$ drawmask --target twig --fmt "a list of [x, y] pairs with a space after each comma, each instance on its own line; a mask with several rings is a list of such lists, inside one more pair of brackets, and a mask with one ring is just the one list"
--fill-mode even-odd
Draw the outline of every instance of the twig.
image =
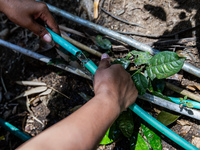
[[60, 92], [54, 88], [50, 86], [46, 86], [49, 88], [50, 88], [56, 92], [69, 99], [71, 99], [71, 98], [61, 92]]
[[80, 36], [86, 38], [86, 36], [82, 33], [73, 29], [65, 27], [66, 26], [60, 25], [59, 26], [60, 30], [64, 30], [63, 31], [72, 33]]
[[172, 34], [166, 35], [149, 35], [140, 33], [132, 32], [127, 32], [117, 31], [118, 33], [126, 35], [134, 35], [143, 37], [156, 38], [168, 38], [173, 37], [177, 35], [185, 32], [190, 30], [194, 29], [200, 25], [196, 25], [196, 26], [184, 29], [179, 31]]
[[141, 96], [140, 94], [138, 97], [143, 100], [148, 101], [155, 104], [163, 107], [168, 109], [179, 113], [190, 117], [195, 119], [200, 120], [200, 112], [194, 109], [186, 108], [187, 107], [180, 108], [180, 106], [179, 105], [172, 102], [168, 101], [156, 96], [146, 93], [145, 94]]
[[[103, 8], [101, 5], [101, 10], [105, 13], [109, 15], [115, 19], [119, 21], [123, 22], [127, 24], [135, 26], [140, 26], [138, 27], [144, 28], [144, 27], [136, 23], [129, 22], [120, 18], [117, 17], [110, 13], [104, 9]], [[103, 0], [102, 5], [103, 5], [104, 0]]]
[[200, 102], [200, 96], [198, 96], [184, 89], [178, 87], [168, 82], [166, 82], [166, 87], [180, 94], [185, 95], [194, 100]]
[[5, 93], [7, 93], [7, 89], [4, 83], [2, 76], [1, 77], [1, 82]]
[[[62, 37], [69, 42], [75, 46], [82, 49], [83, 50], [84, 50], [96, 56], [101, 57], [102, 53], [99, 52], [81, 43], [73, 39], [68, 36], [63, 35], [66, 33], [62, 33]], [[110, 57], [111, 61], [114, 61], [115, 59], [111, 57], [111, 59]]]

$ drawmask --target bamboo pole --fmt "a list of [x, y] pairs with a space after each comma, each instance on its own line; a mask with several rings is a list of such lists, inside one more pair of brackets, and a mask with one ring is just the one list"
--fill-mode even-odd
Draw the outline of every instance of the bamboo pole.
[[176, 92], [185, 96], [185, 95], [190, 98], [196, 101], [200, 102], [200, 96], [198, 96], [194, 94], [193, 93], [181, 88], [174, 85], [168, 82], [166, 82], [166, 87]]

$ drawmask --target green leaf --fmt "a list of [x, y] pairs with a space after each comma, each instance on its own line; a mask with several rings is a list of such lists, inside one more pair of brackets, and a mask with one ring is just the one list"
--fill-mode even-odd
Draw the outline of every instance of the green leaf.
[[135, 74], [132, 78], [138, 91], [138, 94], [141, 95], [145, 94], [146, 90], [148, 87], [148, 80], [147, 79], [143, 74], [139, 73], [137, 74]]
[[112, 64], [120, 64], [125, 68], [123, 69], [127, 69], [131, 61], [124, 58], [119, 59], [115, 60]]
[[[135, 134], [134, 133], [132, 137], [131, 138], [130, 145], [130, 149], [133, 150], [149, 150], [149, 149], [148, 145], [139, 133]], [[138, 137], [135, 136], [136, 134], [137, 136]]]
[[149, 52], [143, 52], [135, 51], [131, 51], [127, 56], [126, 58], [128, 59], [132, 56], [136, 56], [134, 57], [134, 61], [135, 65], [149, 64], [149, 62], [152, 57]]
[[107, 39], [102, 39], [102, 36], [98, 35], [96, 38], [96, 42], [99, 47], [106, 50], [109, 49], [111, 49], [112, 46], [110, 41]]
[[105, 145], [110, 144], [114, 141], [113, 140], [109, 138], [109, 132], [110, 128], [109, 128], [105, 135], [100, 143], [100, 145]]
[[179, 71], [182, 67], [184, 63], [185, 59], [184, 57], [179, 57], [176, 53], [167, 51], [162, 51], [164, 52], [157, 53], [150, 61], [150, 66], [148, 67], [146, 67], [148, 74], [152, 81], [156, 76], [159, 79], [167, 78], [167, 77], [171, 76]]
[[187, 98], [187, 96], [184, 96], [185, 101]]
[[134, 126], [132, 112], [128, 110], [129, 111], [126, 111], [122, 112], [120, 116], [119, 116], [117, 120], [117, 125], [118, 123], [119, 128], [122, 132], [125, 137], [130, 138], [133, 132]]
[[152, 83], [154, 90], [162, 93], [165, 87], [165, 81], [160, 79], [154, 79], [152, 82]]
[[163, 99], [167, 100], [171, 102], [174, 102], [167, 96], [166, 96], [159, 92], [155, 91], [153, 91], [152, 94]]
[[186, 106], [189, 108], [193, 108], [193, 104], [190, 102], [186, 102]]
[[153, 149], [154, 150], [162, 150], [161, 138], [155, 133], [143, 124], [141, 124], [142, 130], [142, 131], [146, 137], [147, 139], [147, 140]]
[[118, 126], [117, 122], [116, 120], [110, 128], [109, 134], [109, 138], [113, 140], [114, 141], [116, 141], [122, 134], [122, 133]]
[[164, 111], [162, 111], [158, 114], [157, 119], [159, 121], [166, 126], [170, 125], [172, 123], [177, 120], [180, 116], [181, 115], [177, 115]]

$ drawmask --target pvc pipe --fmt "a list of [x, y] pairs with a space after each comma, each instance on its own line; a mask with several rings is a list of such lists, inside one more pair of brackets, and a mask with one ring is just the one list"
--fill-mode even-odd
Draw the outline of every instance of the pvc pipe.
[[[66, 18], [70, 20], [75, 22], [92, 29], [93, 30], [95, 30], [103, 34], [107, 35], [125, 43], [129, 45], [138, 49], [138, 50], [145, 51], [149, 52], [151, 54], [155, 54], [161, 52], [147, 45], [142, 43], [123, 35], [111, 30], [101, 26], [93, 23], [89, 21], [82, 19], [78, 17], [63, 10], [53, 6], [46, 3], [50, 11], [58, 15]], [[200, 69], [188, 63], [184, 63], [184, 64], [182, 69], [187, 72], [192, 74], [198, 77], [200, 77]], [[38, 1], [40, 0], [36, 0]]]
[[153, 127], [159, 131], [163, 134], [168, 137], [170, 137], [171, 140], [175, 142], [179, 145], [185, 149], [190, 150], [199, 150], [198, 148], [191, 144], [189, 142], [182, 138], [171, 130], [158, 121], [142, 109], [142, 108], [135, 104], [132, 104], [129, 108], [135, 113], [143, 119]]
[[152, 103], [163, 107], [176, 112], [190, 117], [195, 119], [200, 120], [200, 112], [196, 110], [188, 108], [185, 108], [181, 109], [178, 104], [176, 104], [172, 102], [168, 101], [156, 96], [146, 93], [145, 94], [141, 96], [140, 94], [138, 97], [139, 98], [140, 98], [144, 100]]
[[48, 28], [46, 28], [50, 33], [52, 35], [52, 39], [61, 46], [75, 56], [81, 55], [79, 54], [82, 53], [80, 50], [70, 43], [68, 42], [63, 38], [62, 38], [57, 34], [52, 31]]
[[[185, 102], [186, 103], [188, 103], [188, 102], [192, 104], [194, 106], [191, 108], [200, 109], [200, 103], [198, 102], [197, 102], [190, 100], [184, 100], [185, 103], [182, 102], [179, 98], [171, 97], [169, 97], [171, 100], [177, 104], [183, 104], [183, 106], [186, 106]], [[199, 113], [199, 115], [200, 115], [200, 114]]]
[[31, 137], [31, 136], [28, 135], [24, 133], [17, 128], [11, 124], [5, 121], [1, 118], [0, 119], [0, 126], [1, 126], [6, 129], [6, 130], [10, 132], [24, 141], [26, 141], [32, 138]]
[[[14, 44], [8, 42], [0, 39], [0, 45], [4, 46], [8, 48], [12, 49], [21, 53], [28, 56], [41, 61], [45, 63], [47, 63], [52, 59], [45, 56], [34, 52], [18, 46]], [[53, 66], [54, 66], [58, 68], [62, 69], [69, 72], [80, 76], [88, 79], [91, 79], [91, 77], [90, 77], [84, 73], [84, 72], [79, 69], [75, 69], [69, 66], [65, 66], [53, 64]]]

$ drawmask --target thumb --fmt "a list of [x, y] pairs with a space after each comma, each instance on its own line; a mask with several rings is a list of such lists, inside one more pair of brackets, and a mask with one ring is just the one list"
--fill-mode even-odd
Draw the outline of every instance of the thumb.
[[105, 54], [102, 54], [100, 63], [98, 67], [98, 71], [100, 69], [105, 69], [109, 67], [110, 67], [110, 58], [108, 54], [107, 53], [103, 53]]
[[28, 27], [29, 29], [30, 30], [36, 34], [36, 35], [40, 36], [43, 40], [47, 42], [51, 42], [52, 40], [51, 34], [50, 34], [46, 28], [35, 21], [33, 19], [33, 21], [32, 25]]

